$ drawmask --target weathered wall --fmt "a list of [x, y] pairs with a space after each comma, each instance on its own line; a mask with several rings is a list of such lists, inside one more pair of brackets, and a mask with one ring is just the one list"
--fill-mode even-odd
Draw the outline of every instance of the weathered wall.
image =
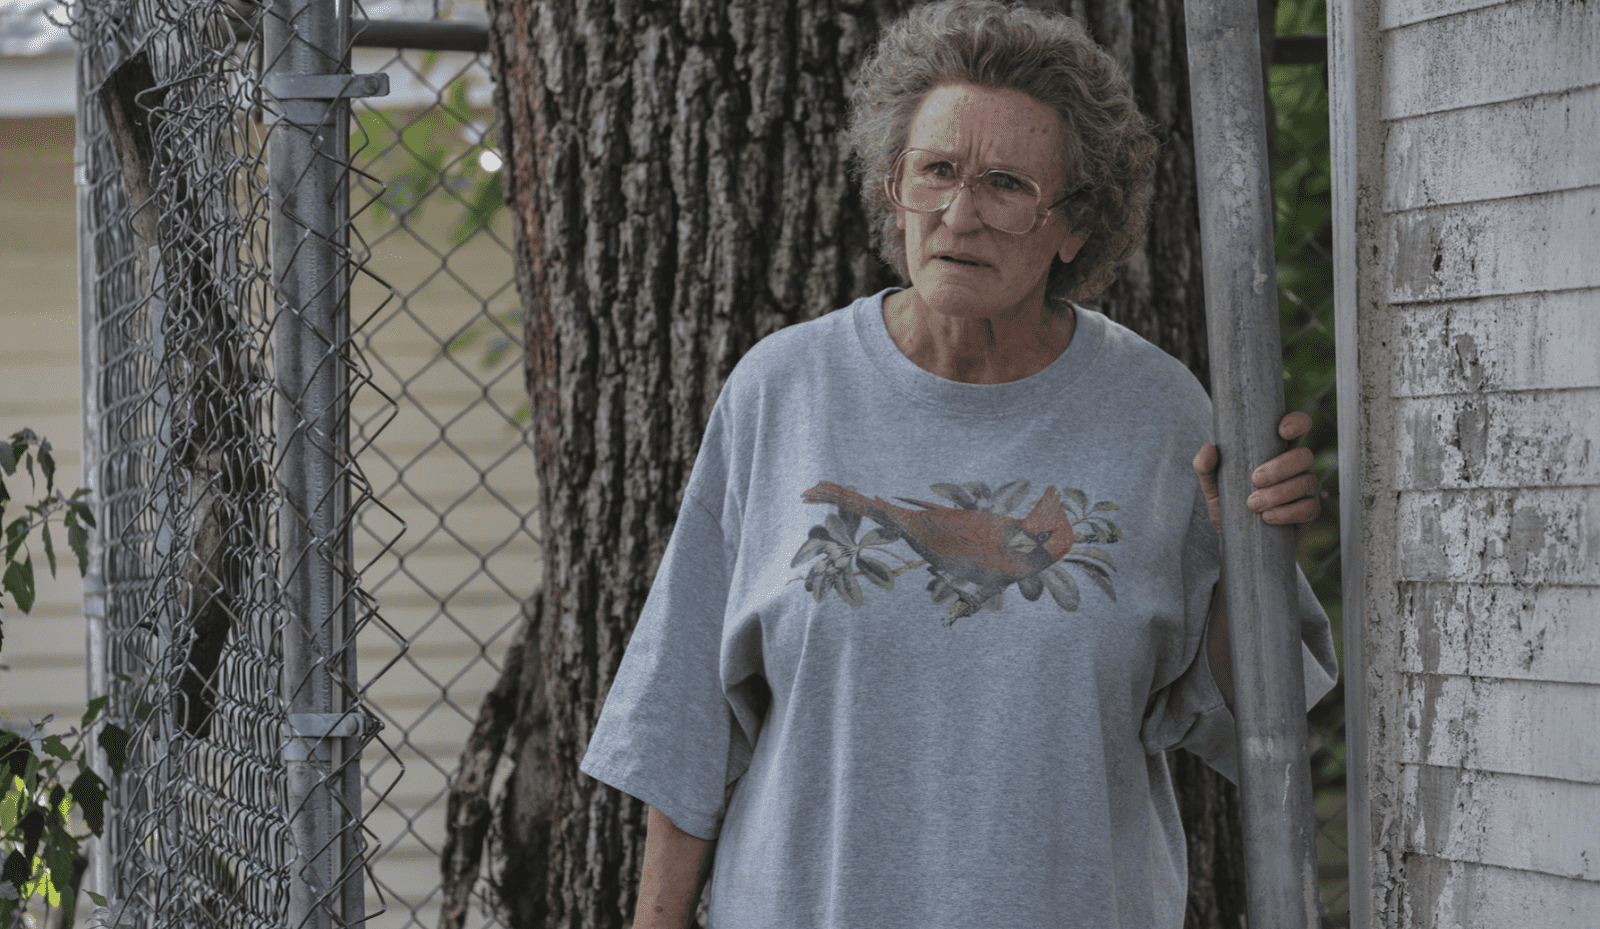
[[1374, 927], [1594, 929], [1600, 902], [1600, 238], [1600, 5], [1582, 0], [1343, 0], [1333, 18], [1349, 39], [1342, 67], [1352, 68], [1355, 147], [1343, 153], [1353, 160], [1355, 292], [1359, 369], [1365, 602], [1363, 620]]

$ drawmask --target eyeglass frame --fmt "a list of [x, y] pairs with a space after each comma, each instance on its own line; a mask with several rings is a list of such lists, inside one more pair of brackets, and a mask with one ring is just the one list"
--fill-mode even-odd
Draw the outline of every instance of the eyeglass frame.
[[[952, 205], [963, 187], [974, 193], [974, 213], [986, 227], [1007, 235], [1029, 235], [1041, 228], [1053, 211], [1083, 189], [1084, 184], [1069, 190], [1049, 206], [1036, 213], [1031, 227], [1024, 232], [1010, 232], [996, 228], [981, 216], [976, 198], [977, 190], [968, 183], [969, 179], [975, 181], [995, 172], [1025, 181], [1035, 189], [1038, 203], [1043, 204], [1043, 188], [1033, 177], [1020, 171], [991, 167], [978, 174], [970, 174], [962, 170], [962, 163], [952, 154], [930, 149], [904, 149], [896, 158], [884, 180], [885, 192], [891, 203], [900, 208], [922, 215], [940, 215]], [[955, 170], [958, 182], [951, 191], [949, 201], [942, 207], [932, 210], [922, 210], [902, 203], [896, 193], [896, 180], [900, 175], [900, 168], [906, 157], [914, 152], [935, 155], [948, 161]]]

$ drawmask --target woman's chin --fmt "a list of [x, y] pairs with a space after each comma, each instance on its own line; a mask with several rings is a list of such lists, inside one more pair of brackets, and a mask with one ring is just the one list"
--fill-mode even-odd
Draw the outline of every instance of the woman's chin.
[[990, 272], [986, 274], [972, 273], [964, 268], [956, 272], [917, 276], [912, 282], [912, 289], [923, 306], [942, 316], [957, 318], [987, 318], [993, 316], [1006, 304], [998, 281], [989, 268], [972, 270]]

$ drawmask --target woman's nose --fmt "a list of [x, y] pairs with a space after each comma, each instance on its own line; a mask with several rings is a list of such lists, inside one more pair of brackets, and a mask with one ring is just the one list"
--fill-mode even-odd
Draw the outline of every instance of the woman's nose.
[[977, 212], [976, 192], [964, 181], [955, 191], [949, 204], [943, 212], [942, 221], [954, 231], [958, 233], [971, 231], [982, 226], [982, 221]]

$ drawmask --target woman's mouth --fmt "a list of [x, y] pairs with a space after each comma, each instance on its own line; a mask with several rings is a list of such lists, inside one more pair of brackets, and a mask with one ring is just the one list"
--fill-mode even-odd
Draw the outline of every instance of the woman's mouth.
[[949, 263], [970, 267], [987, 267], [988, 265], [978, 261], [960, 258], [948, 255], [940, 255], [937, 260]]

